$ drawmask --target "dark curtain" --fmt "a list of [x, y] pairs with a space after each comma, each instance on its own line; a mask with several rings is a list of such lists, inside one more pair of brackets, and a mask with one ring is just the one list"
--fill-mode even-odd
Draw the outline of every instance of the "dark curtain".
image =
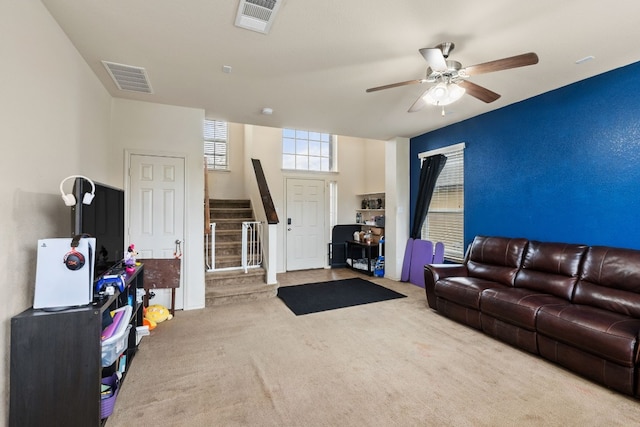
[[430, 204], [437, 179], [441, 172], [445, 164], [447, 159], [445, 155], [440, 154], [424, 158], [421, 168], [417, 202], [413, 220], [413, 225], [410, 237], [414, 239], [420, 239], [421, 229], [427, 214], [428, 209]]

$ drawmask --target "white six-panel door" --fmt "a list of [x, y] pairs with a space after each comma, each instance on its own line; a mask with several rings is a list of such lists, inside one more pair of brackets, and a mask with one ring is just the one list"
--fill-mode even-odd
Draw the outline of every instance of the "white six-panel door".
[[287, 271], [318, 268], [323, 268], [325, 264], [326, 246], [324, 219], [325, 214], [324, 180], [286, 179], [286, 195], [287, 199], [285, 228], [287, 249], [287, 263], [286, 267]]
[[[134, 243], [140, 259], [160, 259], [173, 258], [176, 250], [176, 241], [182, 242], [184, 238], [185, 182], [184, 158], [132, 154], [130, 158], [129, 179], [129, 243]], [[169, 304], [163, 300], [153, 300], [152, 303]], [[180, 242], [180, 248], [184, 247]]]

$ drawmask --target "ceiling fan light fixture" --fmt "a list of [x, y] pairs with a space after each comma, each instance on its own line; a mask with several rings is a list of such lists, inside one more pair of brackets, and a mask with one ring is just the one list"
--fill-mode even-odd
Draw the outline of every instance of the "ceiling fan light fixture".
[[448, 105], [460, 99], [465, 94], [466, 90], [455, 83], [448, 83], [440, 82], [428, 90], [424, 97], [424, 101], [432, 105], [441, 106]]

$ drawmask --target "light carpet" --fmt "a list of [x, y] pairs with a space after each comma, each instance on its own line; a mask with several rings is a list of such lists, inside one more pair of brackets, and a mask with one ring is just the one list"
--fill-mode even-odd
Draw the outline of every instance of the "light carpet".
[[127, 427], [132, 425], [171, 426], [540, 426], [637, 426], [640, 419], [640, 403], [575, 375], [537, 357], [516, 349], [439, 315], [427, 307], [424, 290], [410, 284], [381, 279], [372, 280], [409, 297], [296, 317], [278, 298], [176, 313], [175, 319], [163, 323], [143, 340], [126, 379], [107, 427]]

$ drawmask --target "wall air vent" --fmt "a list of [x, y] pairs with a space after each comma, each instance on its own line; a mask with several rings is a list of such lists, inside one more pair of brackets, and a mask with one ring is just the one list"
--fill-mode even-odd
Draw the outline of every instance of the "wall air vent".
[[240, 0], [240, 2], [236, 18], [235, 25], [242, 28], [266, 34], [269, 32], [277, 11], [284, 0]]
[[102, 61], [103, 64], [119, 90], [147, 93], [153, 93], [146, 71], [144, 68], [104, 61]]

